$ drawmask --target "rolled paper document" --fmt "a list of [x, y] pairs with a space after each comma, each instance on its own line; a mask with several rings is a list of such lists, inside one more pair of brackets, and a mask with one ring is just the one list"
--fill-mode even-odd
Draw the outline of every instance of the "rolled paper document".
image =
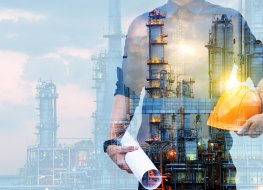
[[132, 146], [139, 147], [137, 151], [127, 153], [125, 157], [125, 160], [127, 164], [135, 176], [145, 189], [149, 189], [149, 190], [158, 188], [160, 186], [162, 179], [160, 172], [158, 170], [149, 158], [142, 149], [137, 141], [132, 137], [128, 131], [127, 131], [122, 138], [121, 142], [123, 146]]

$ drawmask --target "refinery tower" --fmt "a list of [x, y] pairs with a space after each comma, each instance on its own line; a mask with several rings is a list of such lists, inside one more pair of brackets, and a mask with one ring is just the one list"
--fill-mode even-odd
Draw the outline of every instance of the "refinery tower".
[[104, 153], [102, 146], [104, 141], [108, 139], [108, 134], [110, 118], [117, 78], [117, 68], [121, 66], [122, 62], [122, 42], [124, 35], [122, 34], [121, 15], [121, 5], [120, 0], [108, 0], [109, 9], [108, 10], [108, 33], [104, 36], [108, 42], [108, 46], [106, 51], [104, 51], [93, 57], [93, 72], [94, 88], [96, 92], [96, 110], [93, 114], [95, 125], [94, 132], [95, 158], [93, 168], [94, 172], [94, 176], [92, 181], [94, 185], [94, 189], [99, 189], [110, 190], [114, 189], [118, 190], [131, 189], [136, 189], [138, 183], [133, 175], [130, 175], [118, 168], [112, 161], [107, 154]]
[[57, 100], [58, 96], [55, 84], [51, 81], [39, 81], [37, 88], [37, 96], [39, 116], [39, 124], [37, 125], [38, 133], [38, 141], [37, 145], [31, 146], [27, 149], [27, 158], [25, 167], [21, 169], [19, 185], [4, 188], [9, 189], [51, 190], [82, 190], [91, 188], [91, 175], [90, 166], [93, 156], [91, 140], [82, 140], [72, 145], [58, 144], [57, 139], [57, 131], [58, 127], [57, 120]]
[[56, 86], [51, 82], [40, 82], [38, 86], [37, 87], [37, 98], [39, 102], [39, 120], [40, 122], [38, 127], [39, 129], [39, 147], [55, 147], [57, 142], [56, 143], [57, 135], [57, 115], [56, 117], [57, 97]]

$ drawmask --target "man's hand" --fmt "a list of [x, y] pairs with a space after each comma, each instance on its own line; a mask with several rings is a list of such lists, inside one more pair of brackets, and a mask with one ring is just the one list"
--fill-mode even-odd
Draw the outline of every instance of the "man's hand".
[[[250, 118], [242, 127], [237, 133], [238, 135], [242, 135], [251, 136], [249, 137], [255, 138], [259, 136], [263, 133], [263, 114], [259, 114]], [[263, 78], [258, 84], [257, 86], [257, 90], [263, 104]]]
[[253, 138], [255, 138], [259, 136], [263, 133], [263, 114], [259, 114], [252, 117], [248, 120], [247, 121], [237, 133], [238, 135], [242, 135], [249, 136]]
[[114, 145], [109, 145], [107, 149], [107, 152], [109, 156], [115, 163], [119, 168], [128, 172], [128, 173], [132, 173], [132, 172], [127, 164], [125, 160], [125, 156], [128, 152], [132, 152], [139, 149], [138, 148], [138, 147], [129, 146], [127, 147], [118, 146]]

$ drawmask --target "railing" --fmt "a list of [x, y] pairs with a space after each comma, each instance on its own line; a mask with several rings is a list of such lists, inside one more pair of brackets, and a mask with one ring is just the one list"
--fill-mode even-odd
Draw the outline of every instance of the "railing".
[[151, 40], [151, 43], [160, 44], [167, 44], [167, 41], [163, 38], [165, 37], [160, 36], [155, 39]]
[[164, 25], [164, 20], [156, 19], [154, 19], [147, 22], [147, 24], [148, 26], [153, 25]]
[[194, 129], [179, 129], [178, 132], [178, 138], [196, 138], [196, 130]]
[[159, 59], [161, 58], [152, 58], [148, 60], [148, 63], [151, 64], [168, 64], [168, 62], [163, 58]]

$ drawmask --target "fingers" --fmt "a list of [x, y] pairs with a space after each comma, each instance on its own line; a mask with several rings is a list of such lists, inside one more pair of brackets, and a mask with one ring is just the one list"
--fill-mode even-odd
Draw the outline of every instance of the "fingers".
[[131, 146], [122, 146], [110, 145], [107, 150], [108, 154], [113, 154], [118, 153], [125, 154], [129, 152], [132, 152], [138, 150], [139, 147]]
[[131, 169], [129, 167], [126, 163], [121, 163], [123, 164], [118, 164], [118, 167], [123, 170], [127, 171], [128, 173], [132, 173]]
[[107, 151], [110, 157], [116, 164], [119, 168], [128, 172], [128, 173], [132, 173], [131, 169], [130, 169], [125, 160], [125, 157], [126, 153], [136, 151], [134, 150], [138, 150], [138, 147], [130, 146], [123, 147], [114, 145], [110, 145]]
[[238, 136], [239, 135], [243, 135], [246, 134], [249, 130], [250, 127], [252, 123], [250, 119], [237, 131]]
[[120, 147], [120, 148], [119, 152], [124, 154], [130, 152], [132, 152], [138, 150], [138, 147], [131, 146], [128, 146], [124, 147]]
[[119, 147], [119, 152], [121, 156], [119, 156], [117, 164], [118, 165], [120, 169], [124, 170], [128, 173], [132, 174], [133, 173], [127, 164], [125, 160], [125, 157], [126, 153], [131, 152], [138, 150], [138, 147], [131, 146], [128, 146], [124, 147]]
[[124, 158], [124, 156], [120, 156], [117, 160], [117, 162], [116, 163], [119, 168], [128, 172], [128, 173], [132, 173], [131, 169], [129, 167], [126, 162]]
[[260, 115], [256, 115], [250, 118], [237, 133], [239, 135], [244, 135], [249, 136], [253, 138], [255, 138], [261, 135], [263, 131], [261, 130], [263, 130], [262, 119], [263, 118], [262, 114], [258, 114]]

